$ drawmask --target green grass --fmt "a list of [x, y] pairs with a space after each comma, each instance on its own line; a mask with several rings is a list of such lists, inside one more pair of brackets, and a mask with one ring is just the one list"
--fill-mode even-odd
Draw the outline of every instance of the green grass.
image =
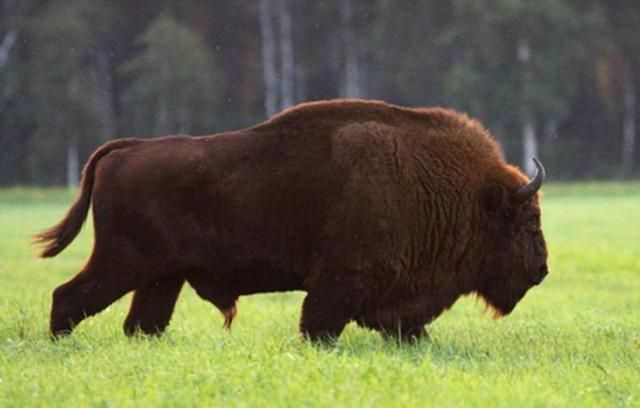
[[72, 195], [62, 190], [15, 189], [0, 191], [0, 407], [49, 406], [333, 406], [640, 406], [640, 184], [630, 184], [558, 184], [545, 187], [543, 222], [549, 245], [551, 273], [542, 285], [532, 290], [511, 315], [499, 321], [491, 320], [473, 298], [464, 298], [428, 328], [433, 339], [408, 347], [384, 342], [375, 334], [349, 324], [335, 348], [317, 347], [299, 341], [297, 324], [303, 293], [272, 294], [242, 298], [232, 333], [221, 330], [222, 318], [213, 307], [196, 297], [191, 288], [184, 289], [168, 333], [160, 339], [127, 339], [120, 330], [129, 298], [122, 299], [99, 315], [82, 323], [70, 338], [54, 343], [48, 339], [47, 330], [51, 290], [82, 267], [91, 245], [91, 227], [85, 228], [80, 238], [58, 258], [46, 261], [36, 259], [28, 235], [54, 223], [64, 214]]

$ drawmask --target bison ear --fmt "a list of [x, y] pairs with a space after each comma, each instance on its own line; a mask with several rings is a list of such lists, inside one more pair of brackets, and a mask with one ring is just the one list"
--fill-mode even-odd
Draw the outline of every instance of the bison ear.
[[482, 190], [481, 197], [483, 207], [488, 214], [493, 217], [497, 217], [498, 215], [503, 214], [508, 207], [509, 199], [508, 192], [504, 186], [497, 184], [492, 184]]

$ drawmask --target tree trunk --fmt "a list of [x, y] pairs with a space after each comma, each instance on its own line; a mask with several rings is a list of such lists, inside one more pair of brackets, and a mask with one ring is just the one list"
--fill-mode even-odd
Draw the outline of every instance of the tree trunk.
[[297, 101], [305, 101], [307, 98], [306, 77], [307, 77], [305, 68], [300, 64], [296, 65], [295, 84], [295, 93]]
[[2, 42], [0, 44], [0, 66], [1, 66], [8, 62], [10, 52], [12, 48], [15, 43], [17, 36], [14, 31], [9, 31], [3, 38]]
[[153, 132], [155, 136], [171, 133], [170, 126], [170, 114], [167, 101], [168, 97], [166, 93], [162, 92], [159, 96], [157, 111], [155, 115], [154, 131]]
[[554, 149], [552, 145], [554, 141], [558, 136], [558, 122], [555, 118], [551, 117], [547, 117], [544, 121], [543, 132], [543, 150], [546, 152], [550, 152]]
[[97, 52], [97, 71], [98, 77], [96, 81], [96, 88], [98, 92], [100, 119], [103, 126], [103, 131], [100, 138], [102, 142], [113, 138], [116, 134], [116, 120], [114, 102], [113, 67], [109, 55], [109, 49], [103, 48]]
[[67, 186], [69, 189], [73, 189], [77, 187], [79, 183], [79, 160], [78, 143], [74, 140], [70, 140], [67, 149]]
[[522, 136], [523, 138], [523, 168], [528, 175], [531, 176], [535, 175], [536, 168], [532, 158], [538, 156], [538, 144], [536, 136], [534, 119], [528, 113], [523, 120]]
[[271, 14], [272, 5], [270, 0], [259, 0], [259, 22], [261, 34], [262, 50], [262, 60], [264, 91], [264, 105], [266, 117], [269, 117], [276, 113], [277, 107], [276, 73], [275, 64], [276, 64], [275, 43], [272, 13]]
[[544, 156], [546, 161], [549, 161], [554, 164], [557, 160], [556, 148], [558, 148], [557, 142], [558, 136], [558, 121], [553, 117], [549, 116], [544, 119], [542, 133], [542, 139], [540, 147], [541, 154]]
[[278, 0], [279, 12], [280, 34], [281, 79], [281, 109], [285, 109], [294, 105], [295, 101], [294, 87], [295, 81], [294, 58], [294, 54], [292, 36], [292, 19], [290, 6], [288, 0]]
[[157, 110], [155, 113], [155, 117], [153, 129], [153, 134], [157, 136], [165, 134], [174, 133], [172, 127], [175, 122], [174, 121], [175, 116], [172, 113], [169, 108], [169, 100], [171, 96], [169, 92], [168, 84], [170, 80], [170, 74], [166, 65], [163, 65], [160, 69], [160, 77], [162, 80], [159, 85], [158, 102]]
[[625, 68], [622, 87], [624, 108], [623, 111], [623, 133], [621, 177], [626, 180], [631, 177], [633, 172], [633, 162], [635, 149], [636, 135], [636, 93], [635, 84], [632, 67], [629, 63]]
[[531, 50], [528, 41], [524, 38], [519, 38], [517, 45], [517, 57], [518, 61], [521, 65], [522, 74], [521, 78], [522, 82], [520, 85], [521, 89], [522, 117], [522, 144], [523, 148], [522, 167], [530, 177], [535, 173], [536, 168], [533, 162], [532, 158], [537, 156], [538, 150], [538, 144], [536, 136], [535, 121], [531, 108], [527, 105], [527, 100], [525, 92], [526, 86], [530, 80], [530, 76], [529, 62], [531, 54]]
[[355, 30], [353, 20], [353, 0], [345, 0], [341, 2], [341, 17], [343, 36], [344, 62], [344, 75], [342, 95], [348, 98], [362, 98], [361, 79], [356, 40]]

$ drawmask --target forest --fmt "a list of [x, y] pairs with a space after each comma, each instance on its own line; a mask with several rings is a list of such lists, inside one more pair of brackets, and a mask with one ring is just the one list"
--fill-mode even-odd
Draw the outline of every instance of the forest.
[[335, 98], [369, 98], [409, 106], [443, 106], [462, 111], [482, 121], [504, 147], [508, 161], [529, 170], [531, 155], [542, 159], [552, 180], [595, 179], [628, 179], [640, 176], [640, 150], [638, 138], [638, 93], [640, 89], [640, 3], [636, 0], [354, 0], [332, 1], [256, 0], [185, 0], [180, 2], [164, 0], [0, 0], [0, 185], [77, 185], [82, 164], [96, 147], [110, 139], [122, 137], [150, 137], [178, 133], [201, 135], [252, 125], [281, 110], [301, 102]]

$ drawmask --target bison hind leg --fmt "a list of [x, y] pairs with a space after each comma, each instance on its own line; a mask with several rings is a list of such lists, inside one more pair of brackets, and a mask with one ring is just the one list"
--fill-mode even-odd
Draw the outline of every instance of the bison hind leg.
[[73, 278], [55, 289], [52, 296], [52, 303], [50, 321], [50, 332], [53, 338], [69, 335], [78, 324], [87, 317], [97, 314], [129, 291], [133, 289], [132, 275], [118, 273], [124, 268], [116, 263], [101, 262], [92, 258], [82, 271]]
[[132, 299], [128, 315], [124, 323], [123, 328], [126, 335], [132, 336], [138, 333], [149, 335], [158, 335], [162, 334], [169, 323], [174, 310], [175, 305], [185, 279], [179, 275], [170, 275], [156, 280], [141, 288], [136, 289]]

